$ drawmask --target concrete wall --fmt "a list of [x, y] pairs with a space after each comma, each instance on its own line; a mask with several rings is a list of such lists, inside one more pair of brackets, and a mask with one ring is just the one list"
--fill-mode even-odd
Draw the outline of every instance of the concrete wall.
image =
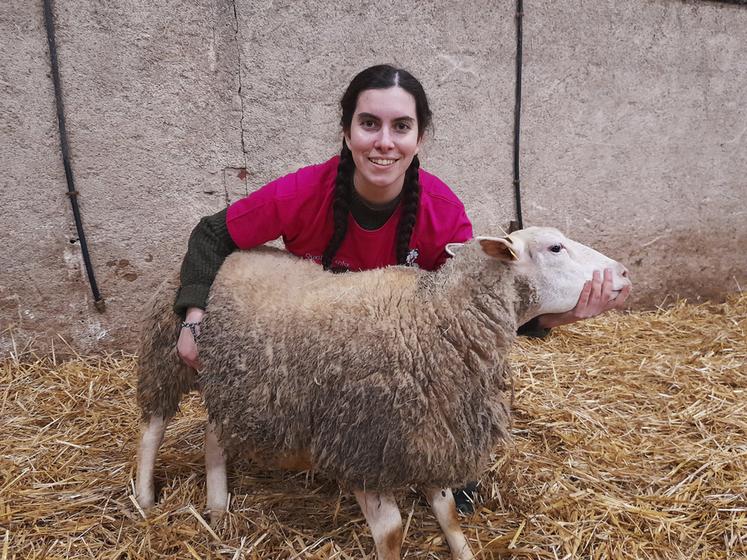
[[[423, 166], [449, 183], [464, 201], [479, 233], [494, 232], [514, 217], [511, 177], [515, 36], [513, 0], [460, 3], [449, 1], [323, 3], [316, 1], [203, 0], [155, 3], [138, 0], [104, 3], [56, 0], [57, 39], [74, 173], [96, 276], [108, 306], [103, 314], [93, 308], [71, 214], [61, 160], [41, 3], [7, 0], [0, 7], [0, 152], [4, 166], [0, 182], [6, 206], [0, 229], [5, 242], [0, 248], [0, 355], [30, 343], [45, 352], [58, 332], [78, 351], [133, 350], [138, 312], [160, 279], [178, 266], [189, 232], [197, 220], [283, 173], [328, 158], [340, 145], [337, 102], [348, 81], [360, 68], [387, 61], [406, 67], [422, 80], [433, 105], [435, 126], [422, 153]], [[629, 264], [637, 288], [632, 305], [643, 308], [677, 297], [718, 299], [747, 285], [747, 57], [747, 8], [714, 2], [546, 0], [525, 3], [522, 181], [525, 224], [555, 225]]]

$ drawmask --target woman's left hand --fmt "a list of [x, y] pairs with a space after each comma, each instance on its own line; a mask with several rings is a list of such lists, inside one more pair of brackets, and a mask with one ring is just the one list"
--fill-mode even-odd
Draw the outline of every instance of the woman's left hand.
[[596, 316], [613, 309], [620, 309], [631, 292], [631, 285], [626, 285], [615, 298], [611, 299], [613, 281], [611, 269], [605, 269], [603, 275], [598, 271], [594, 271], [592, 280], [586, 282], [582, 290], [577, 303], [573, 310], [563, 313], [539, 315], [539, 326], [545, 328], [551, 328]]

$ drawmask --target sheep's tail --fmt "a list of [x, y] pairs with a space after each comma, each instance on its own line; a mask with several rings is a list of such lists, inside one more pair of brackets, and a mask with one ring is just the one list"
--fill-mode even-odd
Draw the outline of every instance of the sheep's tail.
[[160, 285], [144, 309], [144, 316], [141, 323], [141, 333], [138, 363], [137, 401], [142, 413], [143, 420], [148, 421], [153, 416], [160, 416], [167, 419], [176, 414], [182, 395], [196, 388], [196, 371], [184, 364], [177, 354], [176, 345], [180, 329], [181, 318], [175, 314], [172, 308], [178, 286], [178, 277], [174, 276]]

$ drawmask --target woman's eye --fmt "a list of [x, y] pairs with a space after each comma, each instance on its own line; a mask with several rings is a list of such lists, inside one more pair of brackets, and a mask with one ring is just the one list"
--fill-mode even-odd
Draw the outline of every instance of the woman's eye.
[[376, 126], [376, 122], [372, 120], [366, 120], [361, 122], [361, 127], [365, 129], [374, 129]]
[[554, 253], [560, 253], [563, 248], [563, 246], [559, 244], [557, 244], [550, 247], [549, 250]]
[[402, 122], [395, 124], [396, 131], [397, 130], [403, 132], [409, 131], [411, 128], [409, 124]]

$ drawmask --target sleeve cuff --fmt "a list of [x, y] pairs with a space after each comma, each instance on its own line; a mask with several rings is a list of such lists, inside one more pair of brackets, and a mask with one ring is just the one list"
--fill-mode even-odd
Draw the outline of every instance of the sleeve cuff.
[[544, 328], [539, 326], [539, 317], [535, 317], [528, 322], [520, 326], [517, 331], [517, 334], [521, 336], [526, 336], [532, 338], [545, 338], [549, 334], [550, 330], [549, 328]]
[[186, 314], [187, 309], [191, 307], [198, 307], [205, 310], [210, 289], [210, 286], [194, 285], [181, 286], [178, 292], [173, 308], [176, 314], [183, 318]]

